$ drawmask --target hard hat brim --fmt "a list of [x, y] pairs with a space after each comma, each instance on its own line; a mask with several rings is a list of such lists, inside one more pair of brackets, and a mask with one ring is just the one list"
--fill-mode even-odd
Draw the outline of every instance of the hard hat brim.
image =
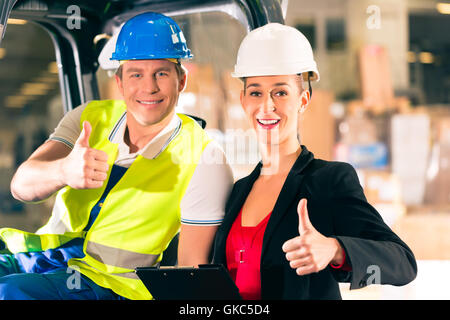
[[241, 78], [261, 76], [276, 76], [283, 75], [302, 74], [305, 81], [309, 80], [308, 79], [308, 72], [312, 72], [312, 76], [310, 77], [310, 81], [316, 81], [316, 82], [320, 80], [320, 75], [317, 69], [303, 70], [293, 71], [293, 69], [285, 70], [273, 70], [269, 68], [263, 68], [259, 70], [254, 69], [248, 72], [245, 70], [238, 70], [231, 73], [231, 76], [235, 78]]

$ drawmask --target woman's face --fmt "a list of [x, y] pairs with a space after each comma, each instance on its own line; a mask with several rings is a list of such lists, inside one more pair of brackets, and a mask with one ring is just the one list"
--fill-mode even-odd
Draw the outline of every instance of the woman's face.
[[294, 142], [298, 143], [297, 139], [298, 113], [302, 107], [306, 107], [309, 101], [309, 91], [301, 89], [301, 83], [298, 75], [282, 75], [280, 76], [264, 76], [250, 77], [246, 78], [244, 91], [243, 89], [241, 93], [241, 103], [258, 136], [258, 140], [262, 143], [274, 145], [289, 142]]

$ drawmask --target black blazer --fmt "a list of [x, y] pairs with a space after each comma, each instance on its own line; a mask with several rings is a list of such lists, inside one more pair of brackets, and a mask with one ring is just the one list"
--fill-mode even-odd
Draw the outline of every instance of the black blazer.
[[[414, 255], [408, 246], [385, 224], [377, 211], [367, 202], [355, 170], [351, 165], [341, 162], [332, 162], [316, 159], [302, 144], [302, 151], [288, 175], [275, 205], [264, 234], [261, 258], [261, 299], [341, 299], [338, 282], [350, 282], [350, 289], [360, 288], [375, 283], [397, 285], [405, 285], [416, 277], [417, 267]], [[329, 266], [320, 272], [299, 277], [289, 264], [282, 249], [283, 242], [298, 236], [298, 222], [297, 205], [302, 198], [306, 198], [310, 221], [319, 232], [328, 237], [335, 237], [340, 243], [352, 268], [349, 272], [334, 269]], [[214, 247], [214, 263], [223, 263], [226, 267], [226, 240], [231, 227], [252, 188], [253, 184], [260, 174], [262, 164], [260, 162], [250, 175], [236, 182], [227, 201], [224, 220], [216, 235]]]

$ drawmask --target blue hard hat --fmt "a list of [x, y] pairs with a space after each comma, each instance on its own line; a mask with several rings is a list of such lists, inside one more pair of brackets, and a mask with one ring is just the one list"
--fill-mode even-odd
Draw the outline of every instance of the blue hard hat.
[[193, 56], [188, 48], [183, 34], [180, 28], [174, 20], [162, 14], [154, 12], [148, 12], [137, 15], [126, 22], [123, 26], [118, 36], [115, 49], [110, 60], [133, 60], [173, 58], [178, 59], [191, 59]]

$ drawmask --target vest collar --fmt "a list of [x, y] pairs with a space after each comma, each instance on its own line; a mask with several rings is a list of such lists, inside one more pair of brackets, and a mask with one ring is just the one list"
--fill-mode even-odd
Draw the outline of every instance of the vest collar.
[[[136, 154], [141, 155], [145, 158], [149, 159], [153, 159], [157, 157], [168, 145], [177, 135], [180, 130], [181, 126], [181, 120], [175, 112], [173, 117], [169, 124], [158, 133], [152, 140], [147, 143], [147, 145], [140, 149]], [[114, 126], [110, 133], [109, 138], [110, 142], [118, 144], [119, 148], [125, 148], [127, 153], [129, 148], [124, 141], [124, 137], [126, 126], [126, 111], [125, 111]]]

